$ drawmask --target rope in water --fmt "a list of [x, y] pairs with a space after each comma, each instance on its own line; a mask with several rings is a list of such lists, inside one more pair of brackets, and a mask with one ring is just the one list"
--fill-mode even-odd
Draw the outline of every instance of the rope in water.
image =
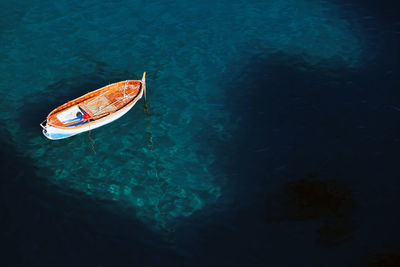
[[[152, 135], [152, 128], [149, 110], [147, 103], [146, 87], [144, 87], [144, 109], [146, 113], [147, 121], [147, 132], [149, 136], [149, 141], [150, 143], [149, 148], [151, 151], [151, 156], [156, 164], [154, 166], [154, 171], [156, 179], [156, 185], [159, 189], [160, 192], [159, 197], [157, 200], [157, 204], [155, 205], [157, 214], [166, 220], [167, 212], [160, 209], [160, 203], [164, 198], [167, 193], [162, 187], [162, 183], [165, 183], [164, 179], [160, 176], [157, 167], [158, 158], [155, 150], [154, 143]], [[167, 231], [168, 237], [170, 243], [175, 243], [175, 229], [174, 225], [168, 226], [165, 222], [160, 225]]]
[[154, 144], [151, 131], [152, 126], [151, 125], [150, 117], [147, 105], [146, 104], [145, 109], [147, 117], [147, 127], [148, 131], [147, 132], [149, 136], [149, 137], [150, 147], [149, 145], [150, 150], [154, 150]]
[[92, 150], [94, 153], [95, 156], [96, 154], [95, 147], [94, 146], [95, 142], [93, 138], [91, 136], [91, 131], [89, 131], [88, 135], [89, 139], [91, 142], [91, 146]]
[[[154, 168], [154, 172], [156, 180], [156, 185], [159, 189], [160, 192], [159, 197], [157, 200], [157, 204], [155, 205], [157, 214], [165, 219], [166, 219], [168, 213], [160, 208], [160, 203], [164, 198], [167, 193], [165, 189], [163, 189], [162, 184], [167, 182], [160, 176], [157, 167], [158, 158], [155, 150], [154, 143], [152, 135], [152, 128], [149, 110], [147, 103], [146, 87], [144, 83], [144, 111], [146, 112], [147, 122], [147, 132], [149, 136], [149, 149], [151, 150], [150, 155], [155, 163]], [[175, 241], [175, 229], [174, 225], [168, 227], [165, 223], [161, 223], [162, 228], [166, 229], [169, 237], [169, 242], [174, 243]]]
[[151, 124], [149, 111], [147, 103], [147, 93], [145, 81], [145, 72], [144, 75], [142, 79], [142, 82], [144, 82], [143, 86], [144, 102], [144, 107], [147, 117], [148, 126], [147, 124], [148, 131], [150, 144], [150, 150], [154, 150], [154, 144], [151, 131]]
[[95, 155], [96, 155], [95, 146], [94, 148], [95, 141], [91, 136], [91, 132], [90, 125], [89, 123], [89, 128], [88, 137], [91, 142], [91, 147], [94, 154]]

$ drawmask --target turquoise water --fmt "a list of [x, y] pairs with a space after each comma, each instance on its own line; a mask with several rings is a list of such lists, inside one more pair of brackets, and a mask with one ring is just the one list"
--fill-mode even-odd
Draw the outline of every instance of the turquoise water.
[[[5, 237], [18, 233], [17, 249], [21, 265], [29, 265], [34, 258], [39, 266], [56, 265], [59, 254], [72, 259], [83, 259], [81, 264], [103, 266], [146, 262], [150, 265], [195, 266], [217, 265], [222, 266], [265, 266], [266, 262], [284, 262], [283, 266], [315, 266], [343, 266], [344, 261], [356, 264], [370, 251], [387, 251], [396, 238], [394, 209], [381, 210], [381, 206], [388, 206], [398, 203], [395, 156], [400, 144], [396, 128], [399, 111], [398, 82], [399, 21], [362, 3], [319, 0], [221, 1], [44, 1], [0, 1], [0, 107], [4, 170], [10, 173], [3, 193], [6, 205], [10, 224]], [[117, 121], [93, 131], [59, 141], [50, 141], [43, 136], [39, 124], [52, 109], [87, 92], [117, 81], [141, 78], [146, 71], [149, 114], [147, 118], [142, 100], [127, 114]], [[81, 242], [81, 252], [72, 249]]]
[[[218, 155], [216, 150], [227, 145], [237, 130], [238, 118], [234, 118], [225, 105], [230, 94], [224, 87], [226, 73], [237, 65], [257, 55], [267, 58], [269, 54], [280, 53], [301, 57], [311, 65], [331, 59], [343, 61], [347, 68], [356, 68], [362, 65], [363, 37], [352, 24], [341, 17], [339, 7], [325, 1], [253, 1], [218, 1], [212, 5], [206, 2], [166, 1], [33, 1], [23, 4], [3, 3], [3, 10], [8, 10], [0, 40], [2, 47], [0, 69], [3, 76], [0, 82], [4, 125], [10, 131], [19, 151], [37, 163], [37, 174], [60, 186], [64, 190], [74, 192], [79, 191], [96, 198], [114, 200], [117, 206], [134, 206], [139, 219], [156, 227], [163, 227], [203, 209], [212, 209], [216, 203], [231, 201], [223, 193], [230, 190], [230, 170], [226, 169], [225, 158]], [[143, 71], [147, 71], [150, 109], [150, 124], [148, 123], [141, 103], [119, 121], [93, 132], [95, 155], [92, 151], [87, 134], [57, 142], [48, 141], [42, 135], [38, 125], [53, 108], [88, 91], [119, 80], [140, 78]]]

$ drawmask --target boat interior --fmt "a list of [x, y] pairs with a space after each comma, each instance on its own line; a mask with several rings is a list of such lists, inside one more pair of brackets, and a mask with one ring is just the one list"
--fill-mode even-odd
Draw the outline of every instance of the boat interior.
[[131, 80], [129, 81], [124, 81], [112, 84], [98, 90], [94, 91], [74, 100], [70, 101], [51, 112], [47, 119], [47, 124], [58, 127], [72, 127], [81, 125], [104, 117], [120, 109], [133, 100], [139, 95], [141, 87], [141, 81]]

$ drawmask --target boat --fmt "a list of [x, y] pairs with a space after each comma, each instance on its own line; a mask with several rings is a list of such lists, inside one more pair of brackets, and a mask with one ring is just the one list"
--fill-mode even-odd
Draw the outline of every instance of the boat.
[[146, 74], [144, 71], [142, 80], [128, 80], [110, 84], [94, 91], [92, 91], [80, 97], [70, 101], [58, 107], [49, 113], [46, 119], [39, 125], [43, 128], [42, 132], [48, 139], [55, 140], [67, 138], [84, 132], [89, 131], [108, 124], [116, 120], [124, 115], [145, 95], [145, 106], [147, 109], [146, 98], [146, 83], [145, 78]]

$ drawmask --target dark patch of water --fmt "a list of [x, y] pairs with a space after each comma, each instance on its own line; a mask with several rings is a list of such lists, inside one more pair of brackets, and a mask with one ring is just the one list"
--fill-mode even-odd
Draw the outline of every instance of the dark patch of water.
[[320, 220], [323, 226], [316, 230], [319, 235], [317, 242], [324, 245], [336, 245], [348, 241], [352, 234], [357, 228], [357, 223], [352, 217], [356, 206], [353, 193], [346, 185], [338, 183], [336, 180], [324, 180], [311, 174], [307, 177], [302, 179], [290, 182], [284, 186], [283, 190], [277, 194], [274, 194], [269, 197], [265, 206], [266, 208], [264, 216], [268, 223], [286, 221], [297, 221]]
[[399, 249], [397, 249], [397, 253], [395, 252], [379, 253], [371, 255], [365, 258], [363, 263], [367, 266], [370, 267], [393, 267], [400, 266], [400, 253]]
[[[285, 205], [278, 205], [283, 219], [294, 220], [321, 220], [326, 222], [320, 227], [311, 226], [319, 236], [316, 244], [340, 246], [344, 244], [353, 245], [361, 238], [367, 238], [369, 248], [375, 251], [397, 245], [395, 241], [400, 235], [398, 228], [387, 228], [384, 223], [378, 223], [381, 236], [370, 236], [368, 231], [359, 231], [360, 227], [368, 227], [368, 222], [374, 223], [381, 197], [390, 197], [390, 205], [385, 207], [385, 219], [395, 222], [400, 219], [394, 212], [400, 203], [400, 199], [394, 194], [387, 194], [386, 190], [398, 191], [396, 154], [400, 147], [398, 132], [400, 95], [398, 91], [400, 70], [398, 63], [386, 56], [372, 66], [360, 69], [347, 69], [339, 60], [322, 62], [317, 66], [309, 66], [299, 58], [278, 54], [271, 57], [255, 56], [247, 65], [237, 69], [231, 77], [241, 77], [232, 83], [229, 92], [231, 98], [228, 104], [235, 117], [240, 119], [240, 126], [232, 145], [230, 171], [237, 173], [237, 196], [240, 213], [244, 211], [250, 219], [258, 214], [261, 218], [275, 216], [273, 206], [280, 201], [296, 207], [285, 214]], [[311, 173], [318, 173], [321, 179], [315, 181], [303, 180]], [[344, 254], [337, 257], [343, 263], [352, 261], [350, 255]], [[383, 236], [391, 236], [381, 248], [378, 244], [383, 240]], [[272, 226], [271, 221], [266, 220], [265, 231]], [[359, 260], [366, 251], [357, 251]], [[308, 226], [302, 225], [304, 233], [309, 231]], [[279, 200], [271, 197], [280, 192]], [[320, 196], [310, 202], [311, 195]], [[334, 194], [329, 191], [343, 188]], [[331, 202], [338, 204], [334, 209]], [[322, 199], [330, 199], [324, 204]], [[300, 190], [282, 190], [296, 188]], [[344, 208], [346, 213], [339, 211]]]

